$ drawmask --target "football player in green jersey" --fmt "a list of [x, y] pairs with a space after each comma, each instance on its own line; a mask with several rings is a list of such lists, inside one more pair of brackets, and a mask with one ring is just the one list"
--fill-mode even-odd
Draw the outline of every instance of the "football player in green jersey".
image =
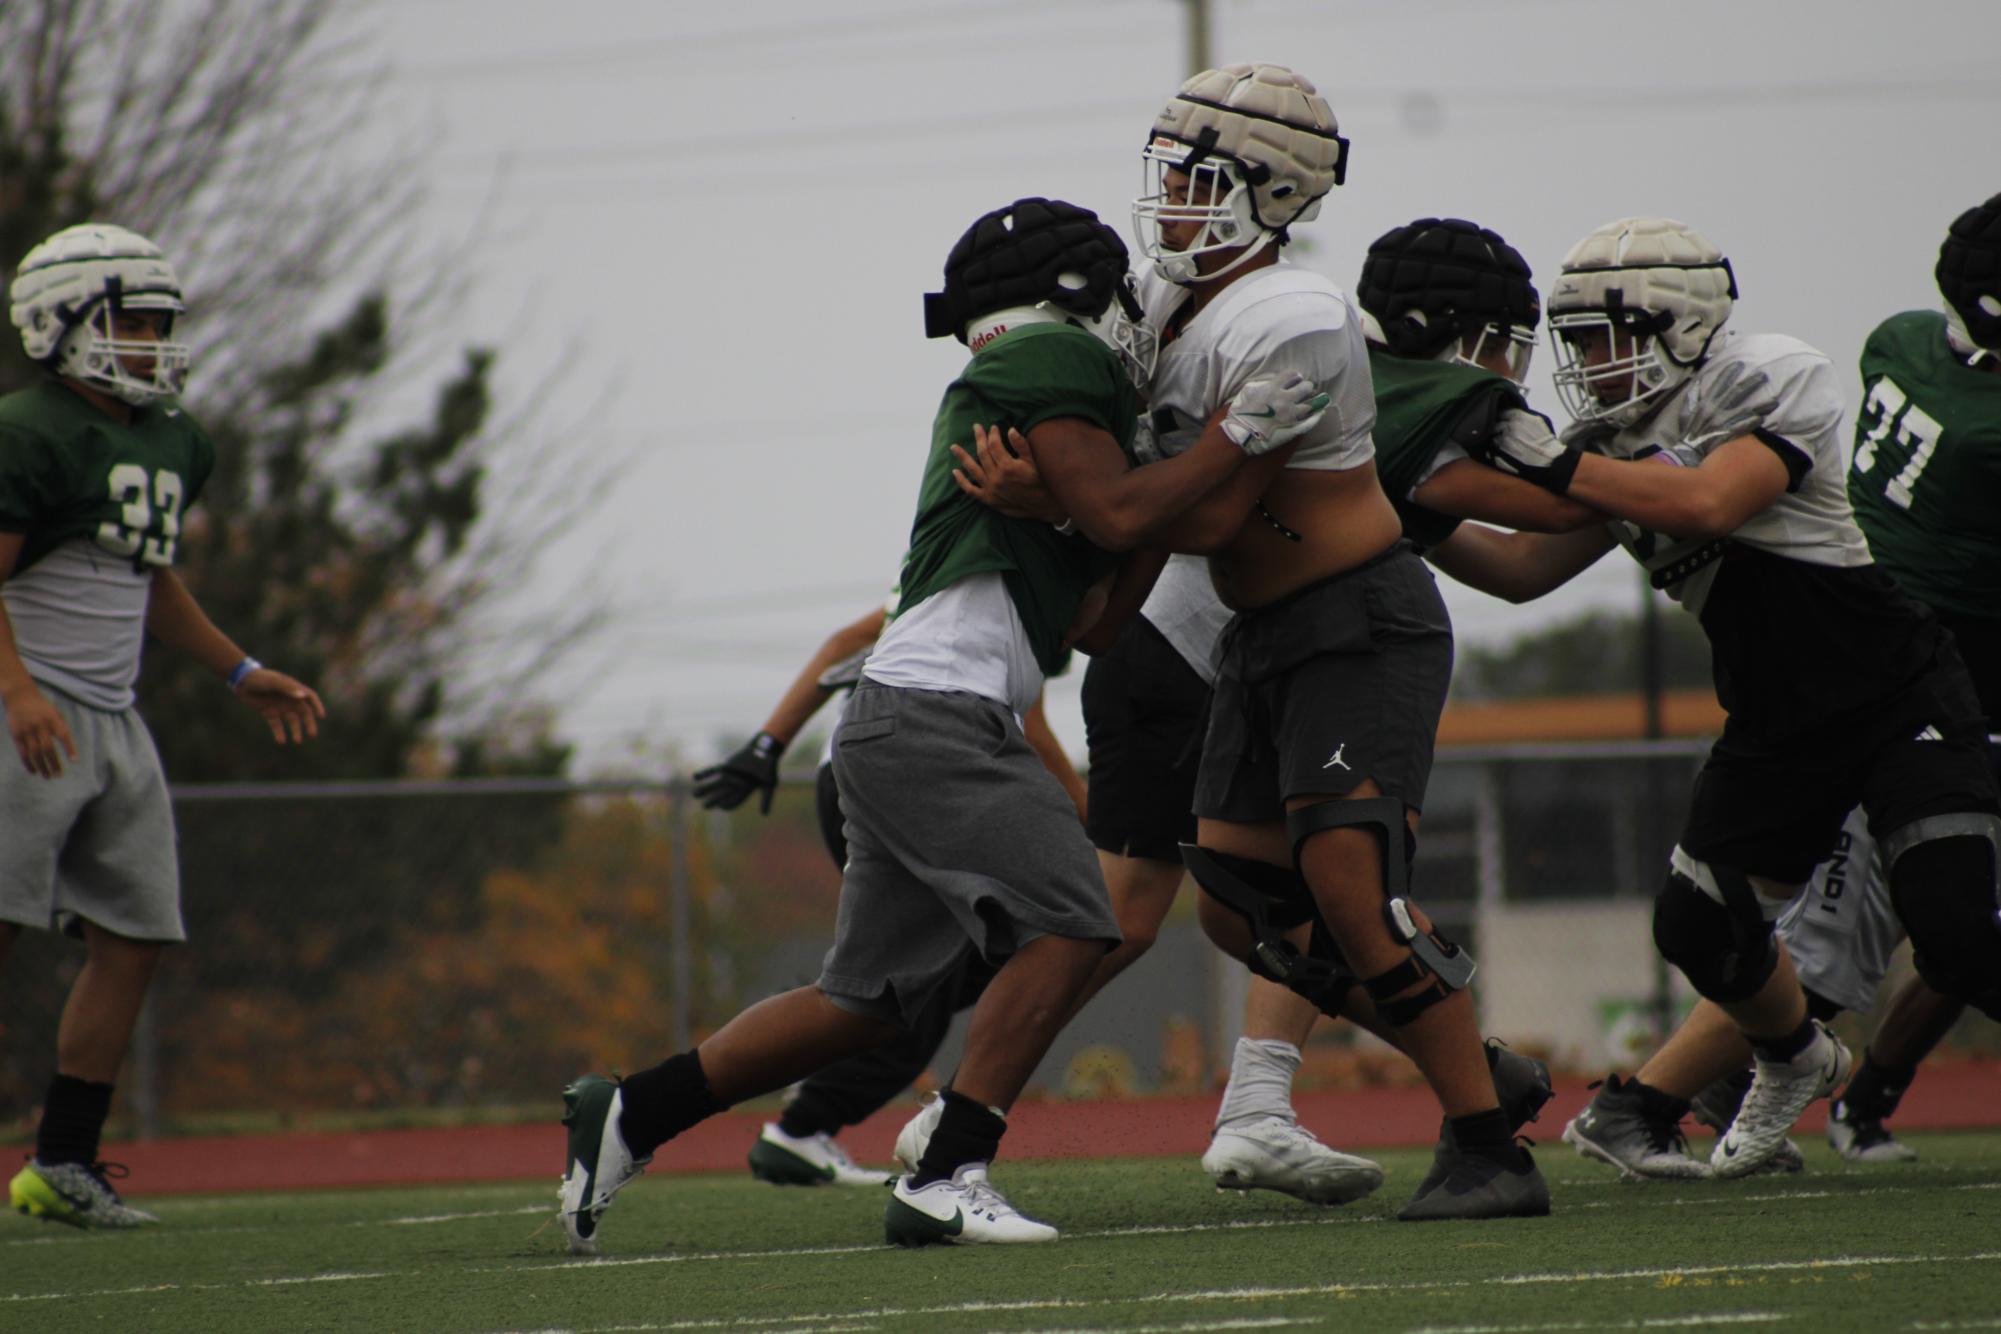
[[[1124, 244], [1090, 212], [1059, 201], [1027, 198], [978, 218], [947, 257], [944, 292], [926, 298], [927, 333], [961, 339], [973, 357], [945, 392], [933, 422], [896, 614], [871, 652], [835, 739], [834, 761], [849, 845], [835, 939], [818, 982], [750, 1006], [698, 1046], [619, 1082], [588, 1074], [565, 1090], [569, 1151], [559, 1210], [573, 1252], [594, 1251], [603, 1212], [663, 1143], [732, 1103], [783, 1087], [839, 1059], [880, 1045], [906, 1026], [971, 951], [998, 967], [971, 1018], [963, 1060], [917, 1169], [895, 1182], [884, 1230], [897, 1244], [1048, 1242], [1057, 1230], [1018, 1213], [987, 1179], [1010, 1108], [1104, 953], [1121, 939], [1095, 856], [1070, 800], [1024, 739], [1018, 720], [1075, 639], [1097, 619], [1120, 556], [1214, 490], [1226, 490], [1318, 420], [1328, 401], [1305, 376], [1259, 378], [1241, 386], [1183, 457], [1143, 469], [1130, 466], [1146, 346], [1135, 327]], [[1015, 427], [1031, 440], [1076, 531], [998, 514], [959, 492], [950, 444], [970, 438], [975, 422]]]
[[254, 661], [211, 623], [172, 569], [184, 514], [209, 476], [215, 448], [177, 401], [189, 355], [170, 335], [183, 306], [176, 272], [153, 243], [119, 226], [87, 224], [60, 231], [26, 255], [9, 292], [10, 314], [30, 357], [50, 372], [43, 382], [0, 399], [0, 709], [19, 762], [0, 761], [0, 806], [7, 824], [0, 846], [0, 959], [24, 928], [58, 929], [83, 938], [87, 959], [65, 1002], [34, 1157], [10, 1182], [10, 1203], [26, 1214], [83, 1227], [132, 1227], [157, 1220], [120, 1200], [98, 1158], [100, 1138], [130, 1035], [163, 946], [184, 939], [171, 812], [159, 762], [146, 728], [131, 705], [145, 635], [196, 658], [265, 719], [276, 741], [298, 743], [315, 734], [324, 707], [312, 689]]

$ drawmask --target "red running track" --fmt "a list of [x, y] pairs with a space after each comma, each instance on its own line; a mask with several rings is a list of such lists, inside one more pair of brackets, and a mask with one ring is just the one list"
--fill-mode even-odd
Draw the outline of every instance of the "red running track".
[[[129, 1192], [135, 1195], [544, 1179], [553, 1185], [562, 1172], [563, 1141], [553, 1097], [550, 1121], [542, 1125], [171, 1139], [106, 1146], [105, 1157], [130, 1167]], [[1208, 1143], [1215, 1096], [1020, 1104], [1012, 1116], [1004, 1154], [1014, 1160], [1148, 1156], [1197, 1157]], [[1439, 1127], [1438, 1107], [1426, 1088], [1417, 1086], [1303, 1093], [1296, 1101], [1302, 1120], [1330, 1143], [1343, 1148], [1419, 1147], [1433, 1143]], [[1987, 1127], [2001, 1124], [2001, 1063], [1974, 1061], [1924, 1068], [1893, 1123], [1906, 1131]], [[662, 1148], [652, 1171], [739, 1171], [765, 1114], [731, 1113], [712, 1119]], [[842, 1135], [842, 1140], [862, 1162], [888, 1164], [896, 1132], [914, 1109], [901, 1102]], [[1528, 1132], [1546, 1145], [1557, 1141], [1563, 1125], [1590, 1096], [1583, 1081], [1562, 1080], [1555, 1099]], [[1817, 1134], [1824, 1126], [1825, 1104], [1817, 1104], [1802, 1121], [1801, 1130]]]

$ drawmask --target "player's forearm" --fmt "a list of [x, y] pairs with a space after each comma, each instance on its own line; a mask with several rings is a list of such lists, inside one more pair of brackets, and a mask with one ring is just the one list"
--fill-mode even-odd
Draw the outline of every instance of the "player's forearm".
[[1581, 457], [1565, 494], [1570, 498], [1602, 513], [1625, 519], [1646, 528], [1678, 539], [1725, 536], [1742, 522], [1732, 512], [1725, 489], [1714, 475], [1701, 468], [1656, 466], [1643, 462], [1616, 460], [1588, 453]]
[[0, 604], [0, 705], [39, 691], [19, 655], [10, 620], [3, 604]]
[[149, 634], [170, 648], [191, 657], [214, 675], [225, 679], [247, 656], [238, 645], [213, 624], [175, 574], [165, 569], [156, 572], [152, 580], [146, 616], [146, 628]]
[[1086, 799], [1086, 786], [1048, 724], [1042, 703], [1039, 699], [1023, 718], [1024, 736], [1045, 767], [1057, 780], [1071, 800], [1082, 812]]
[[819, 647], [790, 684], [760, 730], [783, 745], [789, 745], [808, 722], [834, 692], [820, 685], [818, 680], [828, 669], [870, 646], [880, 634], [885, 615], [879, 610], [835, 632]]
[[1126, 625], [1144, 604], [1167, 560], [1168, 552], [1158, 549], [1139, 549], [1128, 554], [1119, 568], [1103, 609], [1094, 623], [1075, 640], [1075, 647], [1093, 656], [1109, 651]]
[[1097, 545], [1124, 552], [1147, 542], [1154, 533], [1167, 527], [1239, 471], [1245, 460], [1245, 454], [1214, 426], [1192, 448], [1175, 457], [1125, 472], [1109, 484], [1088, 519], [1072, 510], [1077, 522]]
[[1602, 528], [1564, 535], [1505, 533], [1470, 522], [1461, 524], [1446, 541], [1425, 554], [1428, 560], [1457, 581], [1515, 604], [1531, 601], [1561, 586], [1609, 551], [1612, 539]]

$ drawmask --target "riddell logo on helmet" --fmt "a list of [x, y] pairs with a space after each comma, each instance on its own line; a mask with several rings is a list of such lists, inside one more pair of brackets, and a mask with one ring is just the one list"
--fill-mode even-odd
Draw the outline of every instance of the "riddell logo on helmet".
[[970, 343], [970, 350], [976, 352], [980, 350], [990, 342], [1009, 331], [1009, 326], [1005, 324], [998, 324], [979, 331], [973, 337]]

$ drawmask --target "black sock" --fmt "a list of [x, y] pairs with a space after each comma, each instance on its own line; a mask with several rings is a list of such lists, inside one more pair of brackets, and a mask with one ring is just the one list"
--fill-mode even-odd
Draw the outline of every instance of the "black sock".
[[1625, 1088], [1637, 1091], [1640, 1097], [1643, 1115], [1652, 1120], [1677, 1124], [1690, 1113], [1691, 1105], [1690, 1100], [1676, 1097], [1656, 1087], [1635, 1078], [1626, 1083]]
[[778, 1124], [781, 1133], [796, 1138], [808, 1138], [817, 1134], [835, 1134], [846, 1125], [838, 1109], [831, 1105], [831, 1100], [821, 1096], [814, 1082], [809, 1079], [783, 1109]]
[[1795, 1058], [1814, 1041], [1817, 1032], [1812, 1018], [1804, 1018], [1796, 1029], [1787, 1034], [1763, 1038], [1746, 1035], [1758, 1056], [1766, 1060], [1777, 1062], [1788, 1062]]
[[1839, 1098], [1841, 1115], [1848, 1120], [1881, 1121], [1892, 1115], [1915, 1076], [1916, 1066], [1892, 1067], [1878, 1064], [1872, 1053], [1865, 1051], [1864, 1060]]
[[1503, 1110], [1495, 1109], [1462, 1116], [1448, 1118], [1454, 1141], [1462, 1151], [1481, 1152], [1493, 1152], [1513, 1149], [1514, 1143], [1511, 1124]]
[[727, 1106], [716, 1098], [709, 1085], [696, 1051], [690, 1050], [625, 1079], [621, 1087], [623, 1108], [619, 1129], [633, 1155], [643, 1157], [668, 1140], [722, 1110]]
[[951, 1176], [964, 1164], [992, 1162], [1006, 1128], [1005, 1118], [993, 1109], [948, 1089], [942, 1095], [943, 1107], [939, 1122], [919, 1163], [911, 1184], [920, 1187]]
[[59, 1073], [52, 1078], [45, 1099], [36, 1142], [36, 1159], [46, 1164], [75, 1163], [91, 1164], [97, 1161], [103, 1127], [108, 1115], [114, 1088], [113, 1084], [92, 1082]]

